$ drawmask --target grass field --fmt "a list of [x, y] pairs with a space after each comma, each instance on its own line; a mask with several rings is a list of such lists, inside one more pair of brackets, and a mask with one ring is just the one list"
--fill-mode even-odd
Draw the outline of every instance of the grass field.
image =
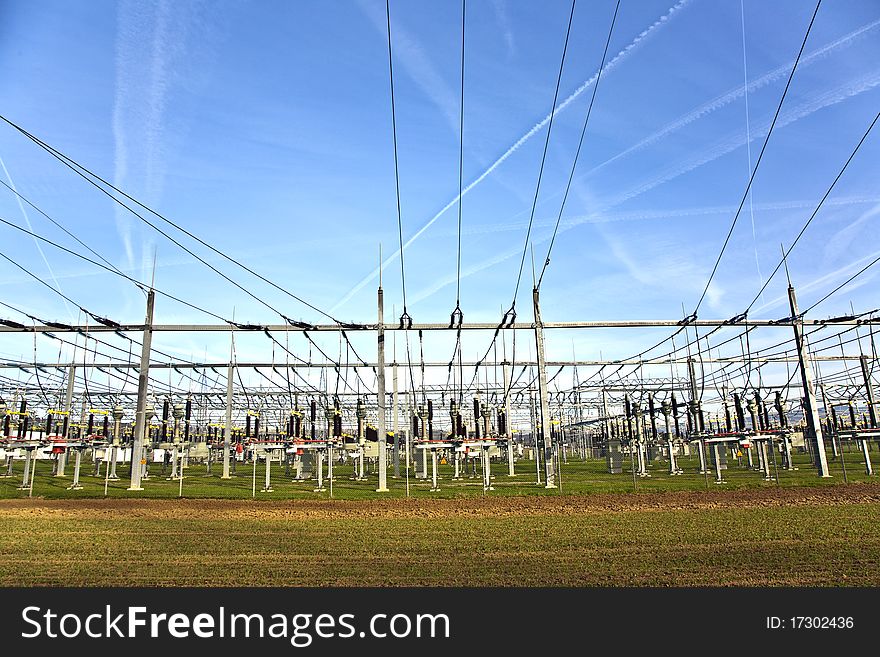
[[[844, 482], [843, 468], [848, 482], [876, 481], [876, 477], [867, 477], [860, 452], [846, 452], [843, 460], [828, 458], [832, 478], [820, 479], [805, 453], [794, 457], [795, 471], [770, 467], [772, 479], [766, 482], [761, 473], [732, 460], [723, 472], [724, 484], [715, 484], [713, 470], [706, 474], [699, 473], [697, 457], [678, 460], [686, 474], [670, 477], [666, 461], [654, 461], [649, 464], [650, 477], [633, 479], [629, 461], [625, 460], [623, 474], [612, 475], [607, 472], [604, 460], [585, 460], [570, 458], [561, 467], [561, 490], [548, 490], [536, 484], [535, 461], [523, 460], [516, 462], [516, 477], [508, 477], [506, 462], [492, 464], [492, 490], [484, 492], [480, 475], [452, 482], [452, 465], [440, 465], [440, 491], [430, 492], [430, 481], [416, 479], [411, 470], [408, 487], [405, 476], [388, 478], [389, 493], [376, 494], [377, 477], [374, 472], [364, 481], [354, 481], [352, 465], [334, 466], [333, 498], [345, 500], [411, 497], [426, 498], [496, 497], [532, 495], [585, 494], [624, 492], [757, 489], [775, 487], [777, 475], [780, 486], [826, 486]], [[325, 492], [315, 492], [315, 480], [297, 481], [284, 476], [284, 467], [274, 462], [272, 468], [272, 492], [261, 492], [265, 478], [265, 466], [261, 464], [257, 467], [255, 493], [252, 465], [239, 463], [231, 480], [220, 480], [221, 468], [215, 463], [209, 477], [203, 464], [194, 464], [187, 469], [183, 484], [183, 497], [190, 498], [283, 500], [309, 500], [330, 498], [330, 488], [325, 478]], [[67, 491], [72, 475], [72, 465], [68, 465], [65, 477], [52, 477], [50, 461], [42, 461], [37, 464], [32, 496], [53, 499], [104, 497], [104, 478], [91, 476], [92, 464], [83, 464], [81, 479], [83, 490]], [[144, 482], [145, 491], [129, 492], [129, 468], [127, 464], [118, 466], [119, 481], [109, 481], [108, 498], [178, 498], [181, 482], [167, 480], [159, 465], [151, 465], [151, 478]], [[18, 489], [22, 482], [23, 462], [16, 462], [14, 476], [0, 479], [0, 499], [28, 497], [28, 491]], [[880, 466], [880, 454], [875, 449], [871, 454]]]
[[779, 483], [732, 461], [721, 485], [697, 472], [695, 459], [681, 462], [687, 474], [670, 478], [662, 461], [651, 464], [652, 477], [634, 481], [630, 473], [608, 475], [602, 461], [569, 460], [562, 468], [562, 490], [549, 490], [535, 484], [534, 461], [519, 461], [516, 478], [506, 476], [506, 464], [494, 465], [493, 490], [484, 492], [479, 478], [450, 481], [451, 469], [443, 467], [440, 492], [429, 492], [429, 483], [410, 478], [409, 500], [404, 479], [389, 479], [391, 493], [377, 495], [375, 478], [362, 482], [351, 480], [351, 467], [335, 468], [334, 496], [313, 492], [314, 481], [291, 482], [277, 464], [273, 475], [274, 493], [260, 493], [265, 470], [258, 469], [256, 501], [252, 499], [252, 469], [240, 463], [232, 480], [204, 475], [204, 466], [192, 465], [184, 481], [184, 499], [178, 499], [179, 482], [166, 480], [155, 466], [144, 492], [128, 493], [126, 479], [110, 483], [107, 499], [102, 499], [104, 479], [83, 475], [83, 491], [67, 491], [70, 477], [51, 477], [48, 463], [39, 463], [32, 498], [21, 489], [21, 463], [17, 463], [15, 477], [0, 480], [0, 586], [606, 586], [703, 586], [880, 585], [880, 487], [867, 477], [857, 453], [846, 454], [848, 484], [844, 484], [840, 460], [832, 461], [832, 479], [819, 479], [804, 455], [798, 456], [795, 471], [778, 470]]
[[521, 586], [654, 585], [659, 586], [880, 585], [880, 487], [868, 483], [848, 486], [579, 496], [477, 498], [453, 500], [311, 501], [262, 502], [223, 500], [0, 500], [0, 586]]

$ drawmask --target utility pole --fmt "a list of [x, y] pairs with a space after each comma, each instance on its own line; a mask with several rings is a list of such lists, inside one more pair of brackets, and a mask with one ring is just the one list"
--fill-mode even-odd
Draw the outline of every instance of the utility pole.
[[506, 360], [503, 365], [503, 381], [505, 393], [504, 404], [505, 433], [507, 438], [508, 464], [509, 471], [508, 476], [515, 476], [514, 456], [513, 451], [514, 448], [511, 421], [510, 398], [509, 393], [510, 365]]
[[233, 351], [231, 345], [230, 352], [230, 358], [227, 375], [227, 388], [226, 413], [224, 431], [223, 454], [223, 472], [221, 476], [222, 479], [230, 479], [230, 462], [232, 419], [233, 391], [234, 365], [233, 360]]
[[395, 361], [392, 365], [393, 391], [392, 396], [392, 417], [393, 451], [394, 478], [400, 478], [400, 457], [399, 450], [400, 446], [398, 433], [399, 429], [398, 384], [398, 367], [395, 356]]
[[533, 288], [533, 302], [537, 356], [539, 375], [539, 394], [541, 406], [541, 429], [544, 439], [545, 479], [545, 488], [557, 488], [556, 482], [555, 461], [553, 455], [553, 445], [550, 430], [550, 415], [548, 395], [548, 388], [545, 361], [543, 327], [539, 306], [539, 288]]
[[868, 366], [868, 358], [864, 355], [860, 355], [860, 363], [867, 397], [869, 418], [870, 418], [870, 425], [873, 429], [878, 427], [876, 404], [873, 391], [872, 383]]
[[799, 316], [797, 302], [794, 288], [789, 283], [788, 292], [792, 322], [805, 397], [805, 413], [808, 431], [815, 440], [817, 455], [817, 466], [820, 477], [830, 477], [825, 448], [822, 429], [818, 414], [811, 371], [807, 361], [807, 343], [803, 333], [802, 320]]
[[141, 461], [143, 457], [145, 436], [147, 436], [146, 401], [148, 387], [155, 291], [150, 289], [147, 295], [147, 308], [142, 341], [142, 352], [139, 373], [134, 435], [131, 460], [131, 474], [129, 490], [136, 491], [143, 490], [141, 483], [143, 471]]
[[[377, 294], [378, 308], [377, 369], [377, 395], [378, 429], [378, 475], [379, 479], [377, 492], [387, 492], [386, 430], [385, 383], [384, 305], [383, 290], [380, 283]], [[360, 452], [363, 454], [363, 444]]]

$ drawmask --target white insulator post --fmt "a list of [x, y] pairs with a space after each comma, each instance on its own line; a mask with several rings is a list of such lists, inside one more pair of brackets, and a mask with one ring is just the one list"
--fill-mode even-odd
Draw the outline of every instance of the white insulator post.
[[713, 443], [713, 452], [715, 464], [716, 478], [716, 483], [718, 484], [723, 483], [722, 473], [720, 460], [719, 447], [719, 443]]
[[116, 473], [116, 469], [120, 444], [121, 421], [124, 415], [124, 409], [119, 405], [113, 408], [114, 426], [114, 433], [112, 445], [107, 448], [112, 449], [110, 457], [110, 468], [109, 479], [118, 480], [119, 478]]
[[79, 490], [83, 488], [79, 483], [81, 467], [82, 448], [76, 448], [75, 451], [74, 473], [72, 482], [68, 490]]
[[791, 452], [791, 440], [789, 434], [786, 432], [783, 436], [783, 444], [785, 452], [786, 469], [790, 471], [794, 469]]
[[317, 481], [317, 486], [314, 492], [321, 492], [325, 490], [323, 484], [323, 449], [316, 449]]
[[30, 471], [32, 466], [31, 462], [33, 450], [29, 448], [25, 450], [25, 459], [23, 477], [21, 486], [18, 487], [19, 490], [25, 490], [29, 488]]
[[436, 449], [432, 447], [431, 449], [432, 463], [432, 486], [431, 491], [439, 491], [437, 471], [438, 465], [438, 457]]
[[[267, 449], [265, 451], [265, 484], [263, 492], [272, 492], [271, 483], [271, 466], [270, 468], [271, 460], [271, 450]], [[254, 466], [256, 469], [256, 462]]]
[[872, 465], [869, 453], [867, 440], [862, 439], [860, 441], [862, 453], [864, 458], [866, 473], [869, 477], [873, 475]]

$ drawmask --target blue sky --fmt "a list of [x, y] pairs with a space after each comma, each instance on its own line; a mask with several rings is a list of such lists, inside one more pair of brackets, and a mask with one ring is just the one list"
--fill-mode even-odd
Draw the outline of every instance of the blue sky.
[[[4, 115], [230, 255], [344, 321], [374, 321], [379, 244], [385, 256], [386, 318], [402, 310], [384, 5], [378, 0], [269, 2], [4, 1], [0, 6], [0, 96]], [[623, 0], [574, 181], [541, 292], [544, 320], [677, 318], [696, 304], [736, 210], [815, 6], [805, 1]], [[536, 182], [570, 5], [567, 1], [473, 0], [468, 3], [464, 133], [461, 304], [467, 321], [497, 321], [511, 302]], [[824, 1], [744, 209], [699, 316], [726, 319], [745, 309], [815, 206], [880, 107], [880, 6], [873, 0]], [[455, 304], [459, 128], [460, 6], [459, 2], [391, 2], [402, 214], [408, 311], [418, 323], [446, 321]], [[241, 322], [280, 323], [279, 318], [129, 215], [6, 125], [0, 126], [2, 179], [131, 276], [149, 281], [154, 249], [158, 249], [157, 287]], [[809, 306], [880, 253], [879, 135], [872, 133], [791, 257], [789, 267], [803, 308]], [[614, 0], [582, 2], [577, 5], [532, 235], [538, 266], [544, 259], [613, 13]], [[83, 306], [119, 322], [140, 322], [144, 312], [143, 294], [129, 283], [4, 227], [0, 248]], [[549, 357], [620, 358], [638, 352], [670, 331], [556, 332], [548, 337]], [[0, 262], [0, 299], [45, 319], [78, 322], [77, 311], [4, 260]], [[187, 240], [203, 257], [291, 317], [319, 323], [322, 317]], [[821, 317], [877, 307], [877, 266], [812, 312]], [[157, 345], [187, 358], [226, 359], [228, 337], [198, 334], [156, 337]], [[72, 247], [73, 241], [5, 189], [0, 189], [0, 217]], [[778, 274], [750, 315], [761, 318], [786, 317], [785, 279]], [[157, 323], [216, 321], [159, 297]], [[33, 339], [3, 335], [0, 358], [33, 358]], [[269, 359], [272, 345], [263, 336], [241, 338], [238, 357]], [[531, 319], [531, 270], [528, 258], [517, 304], [520, 319]], [[431, 335], [425, 356], [448, 361], [453, 337]], [[465, 343], [465, 359], [483, 354], [491, 335], [473, 335]], [[368, 360], [374, 355], [373, 337], [357, 336], [354, 343]], [[57, 343], [39, 344], [41, 359], [57, 359]], [[755, 337], [758, 346], [780, 340], [770, 329]], [[290, 335], [291, 347], [306, 355], [308, 344]], [[338, 353], [338, 335], [321, 342]], [[0, 316], [22, 320], [5, 308]]]

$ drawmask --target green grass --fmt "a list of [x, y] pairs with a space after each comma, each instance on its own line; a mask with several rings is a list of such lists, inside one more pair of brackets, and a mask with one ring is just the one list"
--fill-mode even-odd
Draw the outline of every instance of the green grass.
[[[667, 462], [655, 461], [649, 464], [650, 477], [633, 479], [629, 461], [625, 458], [623, 474], [612, 475], [607, 472], [604, 460], [580, 460], [574, 457], [562, 464], [561, 492], [567, 494], [609, 493], [760, 488], [775, 487], [777, 473], [780, 486], [819, 486], [844, 483], [841, 459], [833, 459], [828, 453], [832, 478], [820, 479], [806, 454], [794, 455], [796, 471], [771, 468], [772, 481], [764, 481], [762, 474], [732, 460], [723, 474], [725, 483], [714, 484], [714, 470], [707, 475], [699, 474], [697, 458], [679, 459], [685, 475], [669, 477]], [[373, 472], [365, 482], [352, 480], [352, 465], [334, 466], [333, 498], [347, 500], [407, 497], [426, 498], [492, 497], [526, 495], [557, 495], [560, 490], [548, 490], [536, 484], [535, 461], [521, 460], [516, 463], [517, 477], [508, 477], [506, 462], [492, 464], [492, 490], [483, 492], [480, 475], [452, 482], [452, 465], [440, 465], [440, 492], [430, 492], [430, 481], [419, 480], [410, 472], [408, 494], [405, 476], [393, 478], [389, 466], [388, 493], [376, 493], [377, 475]], [[222, 481], [218, 464], [213, 465], [211, 476], [206, 476], [204, 464], [192, 464], [183, 483], [183, 498], [247, 499], [252, 497], [253, 468], [248, 464], [238, 464], [235, 477]], [[84, 463], [80, 480], [83, 490], [67, 491], [72, 477], [72, 464], [68, 464], [65, 477], [52, 477], [50, 461], [37, 462], [32, 496], [51, 500], [104, 497], [104, 478], [91, 476], [92, 466]], [[298, 482], [284, 476], [284, 468], [276, 463], [272, 467], [273, 493], [260, 492], [264, 482], [264, 465], [258, 466], [255, 498], [269, 500], [330, 498], [329, 484], [325, 481], [326, 492], [314, 493], [316, 482], [311, 479]], [[150, 469], [152, 477], [144, 482], [144, 492], [126, 491], [129, 484], [129, 469], [127, 465], [118, 466], [119, 481], [109, 481], [108, 498], [177, 498], [179, 493], [179, 481], [166, 481], [160, 466], [153, 464]], [[0, 478], [0, 499], [28, 497], [28, 491], [16, 488], [21, 484], [23, 462], [16, 460], [14, 478]], [[848, 482], [877, 481], [876, 477], [867, 477], [860, 453], [854, 450], [844, 454]], [[880, 467], [880, 454], [874, 450], [871, 455]]]
[[155, 465], [143, 492], [128, 492], [127, 466], [117, 468], [122, 480], [110, 483], [107, 500], [102, 500], [104, 479], [82, 475], [83, 491], [67, 491], [71, 477], [51, 477], [49, 462], [38, 463], [32, 501], [19, 489], [23, 463], [16, 463], [15, 478], [0, 480], [0, 543], [0, 586], [539, 586], [777, 586], [880, 586], [880, 487], [866, 475], [858, 452], [845, 453], [849, 485], [844, 485], [840, 459], [830, 461], [833, 478], [819, 479], [805, 454], [795, 456], [796, 471], [778, 470], [779, 484], [731, 460], [723, 485], [697, 472], [697, 459], [681, 460], [685, 475], [669, 477], [665, 461], [650, 464], [651, 478], [633, 478], [627, 461], [624, 474], [608, 475], [603, 461], [570, 459], [562, 464], [561, 491], [536, 485], [534, 461], [519, 461], [516, 478], [506, 476], [506, 463], [493, 464], [493, 490], [483, 492], [480, 477], [451, 482], [452, 467], [441, 467], [441, 491], [431, 493], [429, 483], [410, 477], [410, 501], [404, 479], [389, 478], [390, 493], [375, 493], [376, 476], [362, 482], [352, 480], [352, 466], [334, 467], [333, 495], [313, 492], [315, 481], [295, 482], [284, 477], [282, 466], [273, 466], [274, 493], [261, 493], [264, 469], [258, 468], [256, 502], [251, 500], [252, 468], [240, 463], [232, 480], [206, 475], [204, 465], [190, 466], [183, 483], [184, 499], [177, 501], [179, 482], [166, 480]]
[[[662, 509], [571, 507], [571, 496], [567, 510], [540, 500], [508, 500], [515, 505], [505, 509], [481, 500], [411, 503], [339, 502], [306, 503], [308, 511], [297, 511], [297, 503], [254, 504], [225, 501], [141, 501], [125, 507], [118, 501], [51, 502], [41, 501], [0, 505], [0, 586], [552, 586], [799, 586], [880, 585], [880, 503], [855, 501], [848, 503], [844, 497], [791, 500], [775, 506], [728, 506], [721, 502], [709, 507], [677, 508], [668, 495]], [[856, 485], [840, 489], [854, 491], [874, 488]]]

